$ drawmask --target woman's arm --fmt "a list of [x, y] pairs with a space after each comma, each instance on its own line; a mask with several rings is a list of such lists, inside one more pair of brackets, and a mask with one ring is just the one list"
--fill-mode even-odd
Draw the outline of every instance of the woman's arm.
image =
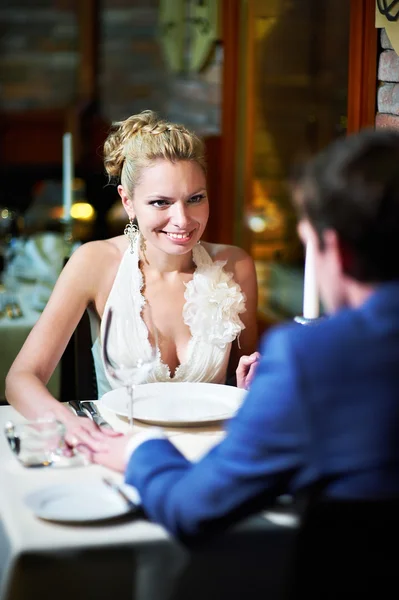
[[241, 320], [246, 327], [241, 333], [238, 340], [233, 344], [232, 352], [235, 352], [237, 363], [240, 357], [244, 355], [250, 355], [256, 350], [258, 342], [257, 313], [258, 293], [257, 278], [253, 259], [243, 250], [239, 248], [234, 248], [234, 278], [239, 285], [246, 298], [246, 311], [240, 315]]
[[252, 375], [259, 355], [255, 352], [258, 342], [257, 319], [257, 305], [258, 293], [256, 272], [253, 260], [245, 251], [237, 247], [227, 246], [228, 255], [222, 258], [229, 260], [225, 268], [233, 273], [235, 281], [239, 284], [246, 298], [246, 308], [245, 312], [240, 314], [240, 319], [246, 327], [232, 345], [228, 369], [228, 381], [233, 379], [238, 387], [248, 387], [246, 379], [252, 369]]
[[87, 440], [87, 434], [95, 431], [91, 420], [78, 418], [65, 406], [56, 400], [47, 389], [46, 385], [61, 357], [84, 311], [90, 302], [96, 303], [101, 292], [101, 273], [104, 273], [104, 261], [109, 251], [105, 245], [109, 242], [91, 242], [80, 247], [72, 256], [62, 271], [49, 300], [41, 316], [32, 330], [10, 369], [6, 379], [6, 398], [20, 413], [31, 419], [51, 413], [58, 419], [66, 424], [69, 437], [75, 437], [78, 441]]

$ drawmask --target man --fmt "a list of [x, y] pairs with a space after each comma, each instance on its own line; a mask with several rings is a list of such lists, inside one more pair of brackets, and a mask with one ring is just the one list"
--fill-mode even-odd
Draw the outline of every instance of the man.
[[227, 437], [196, 464], [191, 464], [167, 439], [150, 439], [140, 443], [125, 436], [110, 438], [107, 451], [95, 454], [93, 460], [124, 472], [126, 482], [137, 487], [148, 517], [162, 524], [177, 537], [192, 539], [226, 526], [263, 507], [281, 493], [311, 492], [315, 489], [327, 499], [383, 499], [399, 497], [399, 134], [386, 131], [364, 131], [333, 144], [305, 166], [293, 183], [293, 198], [299, 214], [298, 231], [305, 245], [309, 240], [316, 248], [316, 274], [324, 305], [330, 316], [311, 326], [300, 326], [292, 323], [275, 328], [261, 342], [261, 357], [253, 383], [241, 409], [228, 426]]

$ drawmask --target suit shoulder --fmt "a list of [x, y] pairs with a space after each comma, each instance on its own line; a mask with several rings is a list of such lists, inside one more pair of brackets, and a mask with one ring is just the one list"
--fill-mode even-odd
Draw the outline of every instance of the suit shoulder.
[[349, 335], [351, 331], [357, 328], [357, 312], [351, 309], [345, 309], [335, 315], [323, 317], [313, 324], [306, 325], [302, 325], [294, 321], [274, 326], [264, 334], [262, 341], [262, 349], [272, 342], [285, 344], [300, 352], [310, 350], [314, 348], [315, 352], [328, 347], [330, 351], [337, 344], [341, 347], [345, 337]]

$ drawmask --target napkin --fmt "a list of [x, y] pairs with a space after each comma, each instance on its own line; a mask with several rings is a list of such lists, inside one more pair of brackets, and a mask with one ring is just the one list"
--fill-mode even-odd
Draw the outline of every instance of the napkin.
[[[37, 281], [48, 285], [53, 286], [63, 268], [65, 252], [65, 242], [61, 233], [49, 232], [43, 232], [34, 235], [25, 241], [19, 239], [15, 246], [14, 256], [10, 261], [7, 268], [15, 277], [29, 281]], [[76, 249], [77, 244], [72, 249]]]

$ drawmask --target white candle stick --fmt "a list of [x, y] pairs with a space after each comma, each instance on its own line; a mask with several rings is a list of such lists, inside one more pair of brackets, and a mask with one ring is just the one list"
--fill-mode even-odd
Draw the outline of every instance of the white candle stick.
[[65, 133], [63, 136], [63, 217], [64, 221], [69, 221], [71, 218], [72, 196], [73, 168], [72, 133]]
[[309, 319], [319, 318], [319, 301], [316, 280], [315, 257], [315, 249], [312, 242], [307, 242], [306, 249], [305, 267], [304, 276], [303, 310], [303, 317]]

